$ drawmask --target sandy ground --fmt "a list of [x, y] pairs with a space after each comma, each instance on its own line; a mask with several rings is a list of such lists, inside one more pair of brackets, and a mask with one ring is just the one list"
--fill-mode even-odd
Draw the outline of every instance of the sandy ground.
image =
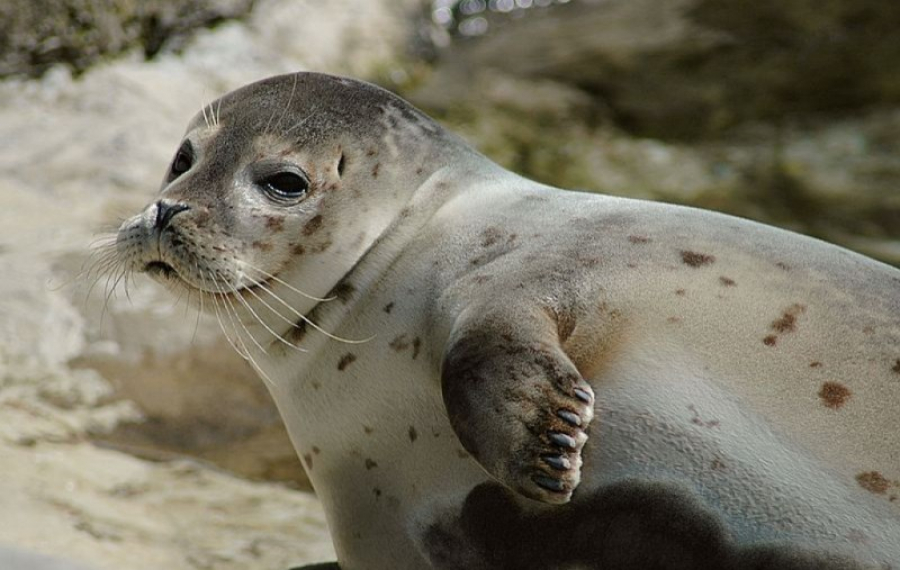
[[[74, 80], [64, 68], [54, 70], [42, 79], [0, 83], [0, 459], [0, 565], [4, 570], [65, 569], [278, 569], [334, 557], [321, 508], [313, 496], [278, 484], [252, 482], [190, 460], [152, 462], [94, 443], [123, 423], [140, 421], [148, 411], [130, 397], [123, 379], [85, 364], [100, 359], [119, 365], [105, 368], [142, 379], [142, 398], [179, 401], [180, 386], [139, 376], [149, 354], [158, 360], [194, 351], [220, 351], [216, 327], [207, 319], [199, 319], [150, 282], [133, 283], [129, 300], [120, 290], [105, 303], [106, 282], [101, 281], [88, 297], [89, 280], [78, 276], [95, 238], [150, 200], [188, 119], [206, 102], [249, 81], [277, 73], [306, 69], [365, 76], [390, 59], [406, 32], [398, 2], [330, 2], [261, 0], [250, 22], [228, 24], [199, 34], [184, 53], [146, 62], [135, 55], [104, 64]], [[248, 413], [236, 404], [219, 410], [224, 421]]]

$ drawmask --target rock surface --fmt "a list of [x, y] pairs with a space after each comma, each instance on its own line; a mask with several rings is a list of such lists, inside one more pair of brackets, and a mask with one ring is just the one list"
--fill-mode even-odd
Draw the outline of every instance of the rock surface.
[[100, 60], [136, 48], [150, 58], [163, 49], [174, 50], [182, 47], [193, 30], [248, 15], [254, 0], [145, 0], [141, 2], [130, 0], [6, 0], [0, 7], [0, 77], [18, 75], [39, 76], [56, 64], [64, 63], [77, 73], [83, 71]]
[[[552, 79], [589, 93], [619, 127], [642, 136], [694, 139], [722, 133], [726, 129], [753, 120], [780, 121], [823, 113], [852, 112], [872, 105], [900, 105], [900, 82], [893, 71], [900, 62], [900, 37], [894, 32], [900, 24], [900, 6], [880, 0], [834, 0], [826, 3], [807, 0], [579, 0], [538, 9], [533, 2], [484, 2], [465, 0], [456, 4], [472, 18], [484, 18], [496, 25], [479, 38], [451, 43], [452, 49], [442, 53], [440, 72], [460, 77], [476, 66], [496, 69], [520, 77]], [[466, 93], [465, 82], [445, 82], [445, 97]], [[507, 10], [500, 5], [528, 5], [532, 8]]]

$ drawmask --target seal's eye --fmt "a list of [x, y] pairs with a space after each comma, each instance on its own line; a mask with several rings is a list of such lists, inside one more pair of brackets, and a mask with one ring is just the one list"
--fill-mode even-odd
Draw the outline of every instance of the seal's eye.
[[259, 184], [270, 198], [280, 201], [295, 201], [303, 198], [306, 194], [309, 188], [309, 182], [305, 177], [293, 172], [280, 172], [266, 176], [257, 183]]
[[189, 142], [186, 141], [177, 152], [170, 169], [169, 180], [173, 180], [190, 169], [193, 163], [193, 150]]

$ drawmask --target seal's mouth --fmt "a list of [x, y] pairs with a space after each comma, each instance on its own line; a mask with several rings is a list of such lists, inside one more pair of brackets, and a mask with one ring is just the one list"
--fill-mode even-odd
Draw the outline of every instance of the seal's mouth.
[[161, 276], [168, 279], [179, 277], [176, 270], [170, 265], [162, 261], [152, 261], [144, 266], [143, 271], [154, 276]]
[[190, 288], [196, 289], [202, 293], [222, 298], [227, 298], [235, 295], [256, 294], [257, 292], [267, 290], [274, 277], [261, 280], [248, 285], [236, 286], [232, 288], [223, 288], [211, 290], [206, 288], [201, 288], [184, 279], [180, 273], [172, 265], [160, 260], [156, 260], [145, 264], [142, 271], [155, 278], [162, 278], [173, 281], [180, 281]]

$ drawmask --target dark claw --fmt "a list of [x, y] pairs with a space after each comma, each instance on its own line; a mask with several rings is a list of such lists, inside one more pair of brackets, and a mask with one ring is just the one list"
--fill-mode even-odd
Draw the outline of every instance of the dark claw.
[[583, 402], [589, 404], [592, 402], [592, 397], [590, 393], [585, 390], [578, 388], [574, 388], [574, 392], [576, 397]]
[[575, 413], [568, 410], [559, 410], [556, 415], [571, 425], [577, 427], [581, 427], [581, 420], [579, 416]]
[[569, 469], [571, 465], [567, 459], [561, 456], [555, 455], [546, 455], [541, 458], [552, 468], [561, 471], [565, 471]]
[[563, 482], [543, 475], [538, 474], [533, 476], [533, 481], [538, 485], [548, 490], [556, 492], [564, 492], [565, 487]]
[[550, 432], [548, 436], [551, 442], [557, 445], [571, 449], [575, 449], [577, 446], [575, 439], [568, 435], [562, 433], [554, 432]]

